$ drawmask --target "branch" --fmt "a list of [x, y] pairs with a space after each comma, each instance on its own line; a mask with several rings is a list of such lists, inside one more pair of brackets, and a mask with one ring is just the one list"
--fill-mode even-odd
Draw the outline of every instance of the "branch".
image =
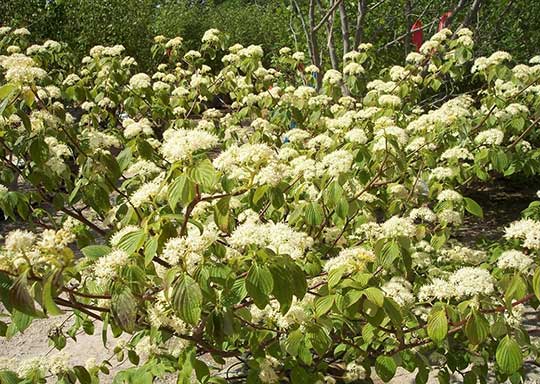
[[330, 16], [332, 16], [337, 8], [343, 1], [344, 0], [336, 0], [329, 10], [326, 13], [320, 21], [312, 30], [313, 32], [317, 32], [324, 24]]
[[540, 121], [540, 117], [539, 117], [535, 119], [512, 144], [507, 148], [512, 149], [532, 130]]

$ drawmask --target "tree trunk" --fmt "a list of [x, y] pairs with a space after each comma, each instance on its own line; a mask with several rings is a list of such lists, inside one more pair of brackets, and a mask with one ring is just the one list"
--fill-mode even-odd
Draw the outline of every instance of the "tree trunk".
[[[296, 0], [291, 0], [291, 5], [293, 8], [293, 12], [295, 12], [298, 16], [300, 20], [305, 37], [308, 48], [310, 52], [310, 57], [312, 57], [312, 46], [310, 40], [309, 33], [304, 17], [298, 4]], [[291, 28], [291, 32], [294, 33], [292, 25], [289, 27]]]
[[341, 26], [343, 43], [343, 55], [350, 51], [350, 38], [348, 18], [347, 17], [345, 4], [342, 0], [339, 4], [339, 10]]
[[405, 57], [409, 53], [410, 41], [412, 24], [411, 19], [412, 7], [411, 0], [405, 0], [404, 10], [405, 14], [406, 37], [404, 41], [404, 47]]
[[367, 11], [367, 0], [358, 0], [357, 5], [357, 12], [356, 25], [354, 45], [354, 49], [358, 49], [358, 46], [362, 43], [363, 39], [364, 25], [364, 19], [366, 15]]
[[474, 0], [470, 10], [465, 19], [463, 22], [462, 26], [467, 27], [469, 27], [474, 21], [478, 13], [479, 9], [483, 2], [483, 0]]
[[[315, 0], [310, 0], [309, 5], [309, 37], [310, 53], [311, 59], [314, 65], [321, 69], [321, 63], [319, 55], [319, 50], [317, 38], [317, 34], [315, 28]], [[322, 81], [321, 76], [317, 76], [317, 89], [319, 89]]]

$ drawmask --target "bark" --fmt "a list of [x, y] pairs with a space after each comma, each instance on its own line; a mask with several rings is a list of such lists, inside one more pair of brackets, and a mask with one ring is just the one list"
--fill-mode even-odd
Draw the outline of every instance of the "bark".
[[345, 54], [350, 51], [350, 40], [349, 25], [347, 16], [346, 11], [345, 4], [343, 1], [339, 3], [339, 12], [341, 25], [343, 44], [343, 54]]
[[405, 15], [406, 37], [404, 43], [404, 47], [405, 55], [406, 57], [409, 52], [411, 34], [412, 20], [411, 22], [412, 5], [411, 0], [406, 0], [405, 2], [404, 9]]
[[[315, 28], [315, 0], [310, 0], [309, 5], [309, 36], [310, 54], [312, 61], [314, 65], [321, 69], [321, 61], [319, 55], [319, 50], [317, 38], [317, 34]], [[321, 82], [322, 81], [321, 76], [317, 76], [317, 88], [320, 88]]]
[[[333, 4], [330, 9], [334, 10], [326, 20], [327, 26], [326, 24], [327, 38], [327, 46], [331, 63], [332, 68], [339, 71], [339, 61], [337, 57], [334, 40], [333, 31], [335, 11], [337, 9], [336, 4], [338, 4], [339, 0], [332, 0]], [[321, 0], [318, 0], [318, 5], [322, 8]]]
[[474, 0], [469, 12], [463, 22], [462, 26], [467, 27], [474, 23], [475, 18], [476, 19], [479, 9], [481, 6], [483, 2], [483, 0]]
[[[310, 56], [311, 58], [312, 49], [310, 40], [309, 36], [309, 32], [304, 17], [296, 0], [291, 0], [291, 4], [293, 7], [294, 11], [298, 16], [300, 20], [307, 44], [308, 44], [308, 48], [310, 51]], [[290, 26], [291, 30], [294, 36], [295, 33], [292, 26], [292, 22], [291, 21]], [[292, 20], [292, 15], [291, 18]]]
[[356, 27], [355, 32], [354, 49], [357, 49], [360, 44], [361, 44], [363, 40], [364, 30], [364, 21], [367, 11], [367, 0], [358, 0], [357, 5], [357, 10]]

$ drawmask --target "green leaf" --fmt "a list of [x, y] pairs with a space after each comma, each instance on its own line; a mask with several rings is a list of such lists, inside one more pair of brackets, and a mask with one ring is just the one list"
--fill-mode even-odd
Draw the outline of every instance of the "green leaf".
[[477, 383], [477, 379], [476, 374], [472, 371], [468, 371], [463, 377], [463, 384], [473, 384]]
[[86, 257], [92, 260], [95, 260], [105, 255], [109, 254], [112, 250], [111, 248], [105, 245], [90, 245], [81, 249], [81, 251], [85, 257]]
[[246, 279], [246, 288], [249, 295], [253, 298], [254, 302], [258, 308], [263, 309], [269, 302], [269, 296], [273, 288], [273, 279], [270, 271], [266, 267], [253, 264], [248, 272]]
[[377, 254], [378, 260], [380, 265], [384, 267], [388, 267], [392, 266], [395, 260], [401, 256], [401, 249], [398, 242], [394, 240], [392, 240], [385, 243]]
[[139, 229], [126, 234], [119, 240], [118, 247], [123, 250], [130, 255], [134, 253], [139, 250], [142, 246], [145, 240], [145, 232], [143, 229]]
[[502, 372], [509, 374], [513, 373], [517, 371], [521, 368], [523, 361], [523, 357], [520, 346], [516, 341], [512, 339], [507, 335], [500, 341], [496, 351], [496, 361], [498, 365]]
[[27, 279], [25, 273], [15, 280], [9, 291], [9, 300], [13, 307], [19, 311], [27, 315], [32, 316], [37, 316], [37, 313], [34, 301], [28, 290], [27, 283]]
[[330, 296], [325, 296], [317, 298], [314, 304], [316, 317], [320, 317], [328, 312], [332, 307], [334, 303], [335, 299], [335, 295], [328, 295]]
[[315, 325], [310, 327], [309, 336], [310, 341], [313, 347], [320, 356], [324, 356], [329, 349], [332, 344], [332, 340], [329, 335], [327, 329], [321, 326]]
[[196, 325], [200, 318], [202, 309], [203, 298], [201, 290], [198, 284], [192, 277], [187, 274], [181, 276], [173, 289], [172, 306], [175, 311], [181, 319], [192, 325]]
[[16, 88], [16, 85], [11, 83], [8, 83], [0, 87], [0, 99], [3, 99], [11, 95]]
[[394, 376], [396, 372], [397, 366], [393, 358], [389, 356], [382, 355], [377, 357], [375, 364], [375, 369], [379, 377], [385, 382], [390, 381]]
[[324, 217], [324, 213], [321, 205], [315, 202], [311, 202], [306, 205], [304, 211], [305, 217], [305, 221], [308, 225], [315, 226], [320, 225], [322, 222]]
[[0, 370], [0, 383], [5, 384], [17, 384], [21, 382], [21, 381], [14, 372], [5, 370]]
[[190, 175], [193, 180], [207, 190], [212, 188], [217, 182], [217, 174], [215, 169], [213, 165], [210, 160], [206, 159], [200, 163], [192, 170]]
[[99, 153], [99, 161], [103, 163], [109, 172], [108, 177], [113, 179], [113, 184], [115, 179], [116, 180], [121, 176], [121, 172], [120, 167], [115, 157], [110, 154], [103, 151]]
[[495, 170], [501, 173], [503, 173], [507, 167], [509, 163], [508, 157], [504, 151], [500, 150], [496, 151], [491, 152], [491, 161]]
[[159, 236], [156, 235], [146, 241], [144, 249], [144, 260], [145, 266], [148, 266], [152, 261], [157, 252], [159, 240]]
[[230, 220], [229, 209], [230, 196], [227, 196], [220, 199], [214, 206], [214, 217], [215, 221], [219, 228], [222, 232], [229, 233], [229, 224]]
[[131, 163], [133, 156], [132, 151], [130, 147], [126, 147], [120, 152], [116, 158], [116, 160], [121, 171], [123, 171], [128, 168], [128, 167]]
[[448, 331], [448, 321], [445, 310], [444, 306], [440, 305], [438, 306], [434, 306], [428, 316], [427, 332], [429, 337], [434, 341], [438, 343], [445, 339]]
[[464, 328], [465, 333], [469, 341], [473, 345], [477, 345], [481, 343], [488, 337], [490, 329], [489, 323], [482, 315], [472, 314], [467, 321]]
[[293, 292], [296, 297], [300, 300], [303, 298], [307, 291], [307, 283], [306, 276], [304, 272], [296, 263], [292, 262], [293, 263], [288, 263], [287, 267], [291, 275], [291, 283]]
[[194, 198], [196, 193], [195, 187], [195, 183], [187, 177], [182, 175], [175, 179], [171, 185], [169, 189], [168, 196], [168, 201], [173, 211], [176, 209], [176, 205], [180, 202], [184, 205], [186, 205], [191, 202]]
[[136, 317], [137, 319], [136, 299], [129, 288], [123, 288], [119, 291], [113, 291], [111, 299], [111, 313], [117, 325], [123, 330], [129, 333], [133, 333], [135, 331]]
[[419, 367], [418, 371], [415, 377], [415, 383], [420, 384], [424, 384], [428, 382], [429, 376], [429, 372], [426, 368], [422, 367]]
[[345, 272], [345, 268], [343, 267], [339, 267], [341, 268], [336, 268], [331, 270], [328, 274], [328, 278], [327, 282], [328, 284], [328, 288], [330, 289], [336, 286], [341, 280]]
[[464, 201], [465, 209], [470, 213], [478, 217], [483, 218], [483, 210], [480, 205], [473, 200], [467, 197], [464, 197]]
[[342, 219], [344, 219], [347, 217], [349, 210], [349, 204], [345, 198], [341, 198], [336, 205], [335, 209], [336, 215]]
[[2, 272], [0, 272], [0, 299], [3, 304], [10, 313], [12, 308], [11, 304], [9, 301], [9, 290], [13, 283], [12, 279], [6, 274]]
[[[12, 314], [12, 325], [14, 325], [16, 330], [22, 332], [28, 328], [32, 322], [34, 318], [34, 317], [26, 314], [14, 308], [11, 312]], [[8, 331], [9, 333], [9, 328]]]
[[298, 351], [302, 342], [304, 338], [304, 334], [298, 329], [294, 330], [294, 331], [290, 332], [285, 343], [285, 348], [286, 352], [292, 356], [296, 356], [298, 353]]
[[43, 305], [47, 313], [54, 316], [59, 315], [63, 313], [59, 308], [54, 301], [54, 297], [56, 296], [54, 291], [55, 289], [53, 285], [54, 280], [57, 278], [57, 274], [51, 274], [47, 279], [44, 285], [43, 290]]
[[343, 189], [340, 184], [336, 181], [334, 181], [326, 188], [324, 196], [325, 196], [325, 202], [328, 206], [332, 207], [336, 205], [343, 195]]
[[264, 185], [260, 186], [256, 189], [252, 200], [254, 204], [257, 204], [266, 193], [268, 190], [270, 186], [268, 185]]
[[92, 379], [89, 373], [84, 366], [74, 366], [73, 369], [78, 379], [81, 384], [90, 384], [92, 383]]
[[273, 288], [272, 293], [277, 300], [280, 304], [280, 311], [284, 316], [288, 311], [292, 303], [293, 291], [290, 283], [289, 274], [287, 270], [283, 267], [276, 265], [270, 266], [270, 270], [272, 274], [273, 282]]
[[375, 287], [369, 287], [363, 291], [363, 293], [369, 301], [370, 301], [379, 307], [383, 307], [384, 301], [384, 293], [379, 289]]
[[515, 275], [512, 279], [509, 285], [506, 289], [504, 299], [509, 306], [514, 298], [518, 300], [523, 298], [527, 292], [527, 284], [523, 278], [519, 275]]
[[389, 317], [395, 329], [401, 332], [402, 322], [403, 322], [403, 318], [400, 307], [395, 301], [390, 298], [385, 297], [383, 307], [385, 311]]
[[540, 267], [538, 267], [535, 272], [533, 278], [532, 282], [533, 290], [538, 300], [539, 299], [540, 301]]

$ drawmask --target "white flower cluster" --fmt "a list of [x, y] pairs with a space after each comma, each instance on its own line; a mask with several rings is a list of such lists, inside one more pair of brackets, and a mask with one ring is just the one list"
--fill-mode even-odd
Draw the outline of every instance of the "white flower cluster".
[[407, 127], [408, 132], [420, 133], [423, 134], [439, 130], [445, 130], [451, 127], [455, 123], [471, 115], [470, 108], [474, 101], [471, 97], [461, 95], [446, 102], [437, 109], [433, 110], [421, 115], [417, 119], [410, 122]]
[[65, 144], [60, 142], [54, 137], [49, 136], [45, 138], [45, 143], [48, 145], [49, 149], [50, 156], [46, 163], [49, 168], [58, 175], [62, 174], [67, 168], [63, 158], [72, 156], [72, 152], [70, 148]]
[[132, 88], [136, 90], [145, 89], [149, 88], [151, 85], [151, 79], [147, 74], [143, 73], [139, 73], [131, 77], [129, 83]]
[[259, 169], [269, 164], [268, 163], [277, 159], [276, 153], [270, 147], [265, 144], [245, 144], [240, 146], [233, 145], [221, 153], [213, 162], [214, 166], [218, 169], [221, 170], [234, 179], [247, 180], [254, 176]]
[[123, 173], [126, 178], [130, 178], [138, 176], [144, 178], [154, 175], [161, 172], [161, 168], [153, 162], [146, 160], [139, 160], [139, 161], [132, 163]]
[[204, 252], [217, 240], [218, 236], [216, 228], [206, 227], [205, 231], [201, 234], [197, 229], [188, 232], [188, 236], [184, 237], [178, 237], [170, 239], [166, 243], [162, 253], [162, 258], [166, 261], [173, 265], [183, 264], [188, 271], [193, 271], [197, 264], [203, 260]]
[[117, 249], [112, 251], [108, 254], [99, 258], [94, 265], [93, 271], [93, 276], [98, 284], [99, 285], [104, 287], [108, 283], [116, 278], [121, 268], [127, 264], [129, 260], [129, 256], [126, 252], [122, 250]]
[[162, 326], [169, 327], [179, 334], [184, 334], [188, 329], [188, 325], [177, 316], [175, 314], [172, 308], [167, 301], [167, 299], [164, 291], [160, 291], [155, 297], [155, 300], [147, 302], [147, 309], [148, 319], [151, 325], [157, 328], [161, 328]]
[[248, 220], [236, 228], [229, 238], [229, 244], [235, 248], [241, 250], [252, 245], [259, 247], [266, 247], [279, 254], [286, 254], [290, 256], [294, 259], [299, 259], [303, 257], [306, 251], [313, 243], [313, 239], [306, 234], [295, 230], [284, 223], [258, 223], [255, 218], [248, 218]]
[[375, 256], [373, 252], [362, 247], [356, 247], [352, 248], [344, 249], [340, 251], [339, 255], [325, 262], [324, 269], [327, 273], [337, 269], [344, 268], [346, 272], [363, 271], [368, 263], [375, 261]]
[[476, 59], [473, 66], [471, 70], [472, 73], [481, 72], [485, 71], [488, 67], [501, 64], [505, 61], [509, 61], [512, 60], [512, 56], [508, 53], [504, 51], [498, 51], [493, 53], [490, 57], [486, 58], [487, 57], [481, 57]]
[[443, 201], [460, 202], [463, 200], [463, 196], [457, 192], [453, 190], [442, 190], [437, 196], [437, 200], [439, 201]]
[[487, 259], [487, 254], [485, 251], [477, 250], [472, 249], [465, 246], [460, 245], [456, 245], [453, 247], [448, 249], [444, 249], [440, 251], [440, 255], [438, 258], [438, 262], [457, 263], [458, 265], [463, 264], [479, 265]]
[[4, 248], [0, 252], [0, 268], [9, 271], [16, 271], [25, 266], [32, 266], [35, 270], [39, 270], [56, 266], [63, 266], [70, 262], [73, 258], [73, 253], [67, 246], [75, 240], [74, 234], [68, 228], [62, 228], [58, 230], [47, 229], [38, 235], [26, 230], [17, 229], [8, 233], [5, 238]]
[[503, 269], [512, 269], [527, 272], [530, 267], [535, 261], [529, 256], [518, 250], [510, 250], [502, 252], [502, 253], [497, 260], [497, 267]]
[[0, 66], [6, 70], [5, 79], [9, 82], [20, 84], [32, 84], [37, 80], [42, 79], [47, 76], [47, 72], [41, 68], [39, 68], [32, 58], [20, 53], [15, 53], [9, 56], [0, 56]]
[[343, 150], [339, 150], [328, 154], [320, 161], [319, 168], [320, 172], [324, 172], [331, 176], [336, 177], [343, 173], [350, 172], [353, 162], [353, 155], [349, 151]]
[[95, 130], [90, 130], [85, 132], [88, 142], [89, 147], [92, 151], [96, 151], [102, 149], [113, 147], [120, 147], [120, 140], [116, 137], [110, 134], [109, 134]]
[[164, 174], [161, 174], [152, 180], [143, 184], [130, 196], [130, 200], [131, 204], [135, 207], [140, 207], [144, 204], [151, 202], [155, 198], [161, 198], [165, 196], [167, 192], [167, 186], [164, 182]]
[[411, 238], [416, 236], [416, 227], [411, 218], [405, 217], [393, 216], [382, 224], [380, 228], [381, 228], [382, 232], [382, 236], [389, 238], [402, 236]]
[[419, 220], [430, 223], [436, 222], [437, 218], [436, 214], [428, 207], [421, 207], [412, 209], [408, 216], [414, 221]]
[[271, 356], [266, 356], [259, 364], [259, 374], [258, 376], [261, 382], [267, 384], [274, 384], [279, 382], [279, 377], [276, 372], [276, 370], [280, 365], [279, 361]]
[[170, 129], [164, 132], [163, 137], [164, 141], [160, 151], [166, 160], [170, 162], [185, 161], [190, 160], [192, 155], [197, 151], [210, 149], [218, 145], [219, 140], [216, 135], [200, 130]]
[[393, 299], [396, 303], [402, 307], [413, 303], [415, 298], [412, 292], [412, 284], [402, 277], [394, 276], [391, 280], [385, 283], [381, 288], [385, 295]]
[[326, 84], [334, 86], [339, 85], [342, 79], [342, 75], [339, 71], [331, 69], [324, 74], [323, 79], [323, 84]]
[[516, 221], [512, 223], [507, 227], [505, 229], [505, 233], [504, 237], [508, 239], [518, 239], [523, 241], [523, 247], [529, 249], [536, 250], [540, 249], [540, 222], [530, 219], [521, 219], [523, 220]]
[[147, 118], [143, 118], [138, 121], [129, 118], [122, 121], [122, 125], [124, 129], [124, 136], [128, 139], [135, 137], [142, 133], [143, 134], [149, 136], [153, 135], [153, 131], [151, 122]]
[[488, 146], [499, 145], [503, 142], [504, 136], [504, 132], [497, 128], [493, 128], [480, 132], [474, 139], [475, 143]]
[[495, 290], [495, 280], [487, 270], [475, 267], [464, 267], [451, 274], [447, 280], [437, 278], [432, 280], [432, 283], [422, 286], [419, 291], [418, 296], [420, 300], [425, 301], [432, 299], [447, 300], [453, 298], [461, 299], [478, 295], [491, 295]]

